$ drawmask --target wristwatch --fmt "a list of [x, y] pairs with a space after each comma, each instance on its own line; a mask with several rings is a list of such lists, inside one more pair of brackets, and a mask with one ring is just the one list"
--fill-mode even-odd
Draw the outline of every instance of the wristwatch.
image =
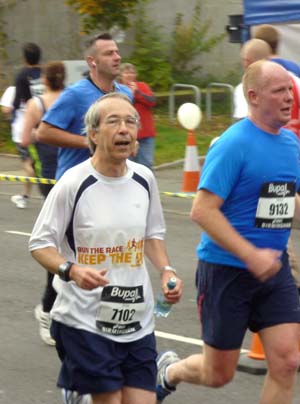
[[69, 275], [71, 268], [73, 264], [73, 263], [68, 261], [59, 265], [58, 270], [58, 274], [60, 278], [61, 279], [66, 282], [68, 282], [71, 280]]

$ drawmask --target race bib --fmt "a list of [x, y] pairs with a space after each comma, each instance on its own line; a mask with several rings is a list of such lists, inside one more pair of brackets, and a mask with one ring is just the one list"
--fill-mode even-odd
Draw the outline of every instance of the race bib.
[[114, 285], [115, 286], [104, 286], [99, 308], [96, 317], [96, 325], [101, 332], [112, 335], [126, 335], [134, 333], [141, 329], [141, 321], [144, 315], [146, 306], [144, 301], [143, 286], [126, 287]]
[[295, 207], [295, 182], [272, 182], [270, 183], [264, 183], [262, 186], [256, 212], [255, 223], [255, 227], [275, 229], [286, 229], [291, 228]]

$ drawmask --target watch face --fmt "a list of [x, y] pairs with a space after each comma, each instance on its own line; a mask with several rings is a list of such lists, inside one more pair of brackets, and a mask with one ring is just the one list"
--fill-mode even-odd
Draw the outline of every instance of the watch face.
[[69, 266], [69, 263], [67, 262], [64, 263], [59, 266], [59, 269], [63, 272], [67, 270]]
[[69, 275], [70, 269], [73, 264], [74, 263], [69, 262], [65, 262], [65, 263], [59, 265], [58, 272], [59, 277], [63, 280], [65, 281], [69, 281], [70, 279]]

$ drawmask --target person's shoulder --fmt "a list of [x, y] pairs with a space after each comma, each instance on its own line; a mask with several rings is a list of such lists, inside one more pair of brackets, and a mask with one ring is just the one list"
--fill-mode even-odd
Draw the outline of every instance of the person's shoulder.
[[22, 67], [17, 71], [16, 76], [16, 77], [23, 76], [25, 73], [26, 75], [27, 69], [27, 68], [28, 67], [24, 66]]
[[235, 147], [244, 143], [245, 139], [252, 136], [253, 130], [255, 130], [254, 126], [248, 118], [243, 118], [238, 121], [234, 123], [225, 130], [220, 138], [223, 141], [220, 143], [226, 143], [229, 147], [231, 144]]
[[[209, 147], [207, 155], [210, 161], [214, 160], [217, 156], [223, 159], [229, 163], [234, 157], [235, 162], [239, 160], [241, 161], [246, 154], [249, 147], [253, 142], [252, 137], [253, 139], [252, 125], [248, 118], [244, 118], [239, 121], [233, 124], [228, 128], [217, 138], [212, 141]], [[230, 159], [227, 158], [230, 156]]]
[[287, 138], [291, 139], [292, 142], [297, 144], [298, 146], [299, 144], [299, 139], [291, 129], [287, 127], [282, 127], [280, 130], [280, 134]]
[[62, 180], [62, 182], [66, 183], [72, 186], [77, 185], [82, 182], [82, 178], [86, 178], [87, 175], [91, 174], [91, 165], [89, 157], [88, 159], [66, 170], [62, 176], [61, 177], [59, 181]]
[[141, 87], [146, 87], [150, 88], [148, 84], [146, 82], [140, 81], [136, 81], [136, 84], [138, 88]]
[[239, 92], [243, 91], [243, 83], [241, 82], [234, 87], [234, 92]]
[[121, 92], [128, 96], [132, 101], [133, 98], [133, 94], [130, 88], [123, 84], [116, 82], [115, 83], [115, 89], [119, 92]]
[[227, 133], [237, 133], [242, 131], [246, 128], [250, 129], [252, 126], [252, 124], [250, 120], [246, 117], [243, 118], [235, 122], [227, 128], [224, 132], [224, 134]]
[[20, 71], [20, 75], [27, 78], [29, 76], [36, 76], [40, 75], [41, 71], [41, 68], [38, 66], [26, 66]]
[[87, 78], [83, 78], [79, 80], [68, 86], [69, 88], [73, 88], [82, 87], [91, 86], [93, 85], [91, 81]]
[[144, 165], [137, 163], [131, 160], [127, 160], [128, 168], [129, 166], [132, 170], [134, 172], [141, 176], [146, 180], [151, 180], [154, 178], [154, 174], [153, 173], [149, 168]]
[[142, 88], [146, 89], [151, 90], [151, 89], [148, 83], [141, 81], [137, 81], [136, 83], [138, 88], [139, 88], [143, 89]]
[[291, 60], [280, 57], [275, 57], [271, 59], [271, 60], [279, 64], [285, 68], [287, 70], [293, 73], [298, 77], [300, 76], [300, 65], [299, 65], [295, 62]]
[[24, 81], [27, 77], [27, 69], [28, 68], [24, 67], [20, 69], [17, 73], [15, 77], [15, 81], [18, 86], [18, 84], [19, 82]]
[[81, 91], [83, 89], [91, 86], [92, 84], [89, 79], [83, 78], [65, 87], [64, 91], [73, 92]]
[[66, 87], [63, 92], [67, 96], [76, 98], [80, 97], [81, 100], [87, 100], [89, 103], [91, 97], [93, 102], [94, 101], [101, 96], [101, 94], [99, 90], [89, 79], [84, 78]]
[[76, 95], [84, 96], [83, 95], [85, 94], [81, 92], [86, 88], [88, 80], [84, 79], [82, 79], [65, 87], [62, 91], [58, 97], [55, 102], [59, 103], [66, 99], [71, 100], [73, 100]]

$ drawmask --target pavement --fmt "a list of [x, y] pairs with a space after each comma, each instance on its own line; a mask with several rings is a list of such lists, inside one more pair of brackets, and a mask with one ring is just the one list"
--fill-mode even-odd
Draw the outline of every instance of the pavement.
[[[27, 247], [28, 238], [37, 215], [42, 205], [42, 199], [35, 184], [27, 210], [17, 209], [10, 201], [10, 197], [14, 194], [22, 192], [22, 184], [10, 181], [0, 181], [0, 243], [1, 247], [0, 322], [1, 337], [0, 352], [0, 404], [52, 404], [61, 403], [60, 393], [56, 387], [56, 380], [60, 365], [54, 348], [46, 345], [40, 340], [38, 333], [38, 325], [34, 317], [34, 307], [39, 303], [44, 286], [46, 273], [29, 255]], [[164, 192], [178, 193], [182, 189], [183, 165], [179, 163], [162, 168], [155, 169], [167, 226], [166, 242], [171, 262], [177, 269], [185, 284], [185, 292], [180, 304], [176, 305], [167, 319], [156, 319], [157, 350], [174, 349], [181, 358], [202, 351], [201, 332], [196, 308], [194, 278], [197, 261], [195, 251], [201, 230], [190, 220], [189, 215], [192, 199], [166, 196]], [[261, 374], [237, 371], [233, 381], [222, 389], [214, 389], [183, 384], [179, 386], [177, 393], [165, 400], [165, 404], [197, 404], [201, 403], [212, 404], [251, 404], [259, 402], [259, 395], [264, 379]], [[24, 175], [19, 158], [0, 154], [0, 174], [11, 175]], [[252, 341], [252, 333], [247, 333], [243, 343], [241, 359], [246, 356]], [[159, 277], [149, 264], [151, 277], [155, 295], [159, 290]], [[251, 367], [255, 369], [265, 365], [264, 361], [251, 360]], [[300, 400], [299, 378], [293, 403], [299, 404]], [[294, 229], [297, 245], [299, 245], [299, 229]]]

